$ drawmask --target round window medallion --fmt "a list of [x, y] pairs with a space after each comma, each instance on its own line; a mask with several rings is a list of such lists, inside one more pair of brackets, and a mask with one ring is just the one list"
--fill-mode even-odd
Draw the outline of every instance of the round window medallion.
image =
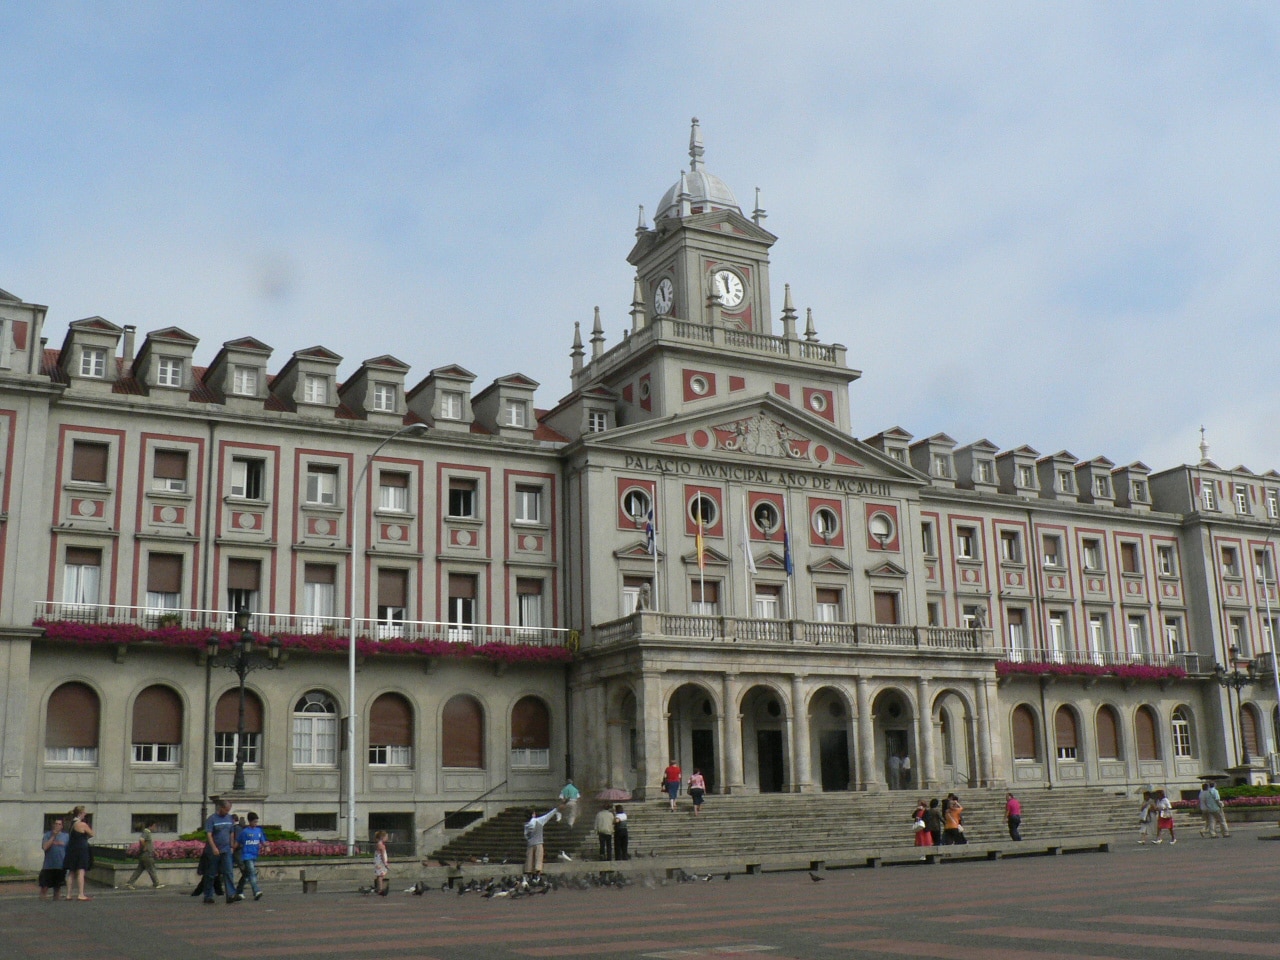
[[457, 543], [461, 546], [471, 546], [473, 541], [473, 535], [468, 531], [459, 531], [457, 534]]
[[533, 549], [533, 540], [530, 536], [524, 535], [519, 538], [519, 549], [528, 551]]
[[77, 511], [80, 516], [87, 517], [91, 517], [96, 515], [96, 505], [95, 501], [83, 500], [78, 503]]
[[810, 395], [809, 402], [810, 407], [816, 412], [820, 413], [825, 412], [828, 406], [828, 400], [824, 394], [816, 392]]
[[648, 399], [651, 393], [650, 380], [644, 380], [640, 382], [639, 389], [639, 396], [643, 399]]
[[241, 529], [248, 530], [255, 528], [255, 519], [254, 515], [246, 513], [242, 513], [237, 516], [236, 525]]
[[401, 540], [404, 534], [404, 529], [399, 525], [393, 524], [386, 527], [386, 538], [394, 542]]
[[829, 448], [823, 445], [816, 445], [813, 449], [813, 456], [816, 461], [820, 463], [825, 463], [829, 460], [831, 455]]
[[711, 435], [706, 430], [697, 430], [693, 432], [691, 439], [694, 446], [703, 449], [709, 449], [712, 443]]
[[176, 508], [172, 506], [164, 506], [160, 512], [160, 518], [162, 522], [169, 523], [175, 522], [178, 518], [178, 512]]
[[689, 379], [690, 390], [697, 396], [703, 396], [707, 394], [709, 390], [709, 383], [705, 376], [699, 375], [695, 375]]

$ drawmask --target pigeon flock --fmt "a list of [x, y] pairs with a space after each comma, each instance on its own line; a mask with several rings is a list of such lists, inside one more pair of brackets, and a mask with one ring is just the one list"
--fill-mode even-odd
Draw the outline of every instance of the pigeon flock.
[[[712, 882], [717, 875], [692, 873], [676, 867], [668, 877], [656, 878], [651, 872], [635, 877], [615, 871], [605, 871], [564, 876], [530, 876], [514, 874], [463, 881], [458, 877], [447, 878], [439, 886], [439, 891], [459, 895], [477, 894], [483, 899], [518, 899], [523, 897], [545, 895], [555, 890], [621, 889], [637, 884], [650, 889], [675, 883]], [[407, 894], [421, 896], [434, 889], [431, 884], [421, 879], [403, 891]], [[358, 893], [368, 896], [374, 893], [372, 887], [360, 887]], [[721, 878], [725, 883], [731, 880], [732, 874], [726, 871]], [[461, 862], [445, 865], [460, 871]]]

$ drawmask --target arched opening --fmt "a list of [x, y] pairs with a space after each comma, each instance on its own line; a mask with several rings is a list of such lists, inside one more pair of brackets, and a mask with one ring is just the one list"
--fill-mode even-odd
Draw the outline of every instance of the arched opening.
[[1155, 714], [1149, 706], [1143, 705], [1138, 707], [1135, 716], [1135, 738], [1137, 742], [1138, 757], [1140, 761], [1157, 761], [1161, 759]]
[[134, 701], [131, 738], [133, 763], [175, 765], [181, 762], [183, 703], [177, 692], [168, 686], [154, 685], [144, 689]]
[[337, 740], [338, 711], [336, 701], [324, 691], [311, 690], [298, 700], [294, 707], [292, 734], [292, 750], [294, 767], [337, 767]]
[[[226, 691], [219, 697], [215, 709], [214, 765], [233, 765], [236, 761], [237, 751], [241, 745], [238, 739], [239, 719], [239, 691], [237, 687]], [[260, 698], [252, 691], [246, 689], [244, 703], [244, 732], [243, 745], [245, 767], [260, 766], [262, 753], [263, 707]]]
[[414, 711], [408, 700], [398, 693], [383, 693], [371, 705], [369, 719], [369, 762], [370, 766], [407, 768], [413, 766], [413, 739]]
[[668, 702], [668, 759], [673, 759], [681, 766], [686, 778], [697, 768], [706, 780], [708, 792], [716, 792], [718, 788], [717, 711], [715, 699], [705, 687], [695, 683], [687, 683], [675, 689]]
[[914, 755], [912, 734], [913, 712], [910, 701], [900, 690], [889, 689], [880, 693], [875, 699], [872, 706], [876, 743], [879, 751], [876, 768], [884, 779], [890, 790], [908, 789], [914, 781], [914, 772], [917, 766]]
[[[934, 701], [932, 729], [925, 731], [934, 738], [934, 761], [937, 766], [936, 774], [940, 782], [945, 785], [966, 786], [976, 781], [977, 774], [972, 741], [972, 728], [971, 715], [967, 701], [955, 691], [941, 691]], [[919, 781], [908, 781], [903, 787], [918, 785]], [[920, 771], [922, 776], [926, 775], [926, 771]]]
[[551, 716], [549, 708], [541, 698], [530, 695], [522, 698], [513, 706], [511, 721], [510, 765], [512, 769], [549, 769], [550, 761]]
[[744, 780], [747, 785], [755, 784], [761, 793], [783, 792], [788, 787], [789, 753], [786, 741], [787, 717], [786, 701], [774, 688], [761, 685], [752, 688], [744, 695], [741, 709], [742, 721]]
[[84, 683], [70, 682], [58, 687], [49, 698], [46, 712], [45, 763], [96, 765], [98, 761], [99, 739], [99, 698], [95, 691]]
[[484, 743], [484, 711], [478, 700], [472, 696], [459, 694], [453, 697], [446, 703], [442, 716], [442, 741], [441, 762], [444, 767], [483, 769], [485, 760]]
[[1097, 712], [1095, 723], [1096, 728], [1097, 754], [1099, 760], [1117, 760], [1121, 758], [1120, 722], [1115, 709], [1108, 705], [1102, 705]]
[[1055, 714], [1055, 738], [1056, 756], [1059, 761], [1076, 761], [1081, 759], [1079, 747], [1078, 722], [1075, 714], [1069, 707], [1061, 706]]
[[1032, 708], [1024, 704], [1019, 704], [1012, 712], [1012, 729], [1013, 757], [1015, 761], [1040, 761], [1039, 751], [1040, 739], [1037, 732], [1036, 715]]
[[1173, 744], [1174, 756], [1180, 759], [1188, 759], [1197, 756], [1192, 712], [1187, 707], [1180, 705], [1174, 709], [1171, 719], [1171, 736]]
[[1258, 718], [1257, 713], [1253, 705], [1247, 703], [1240, 706], [1240, 722], [1242, 742], [1241, 757], [1241, 762], [1246, 764], [1255, 759], [1263, 756], [1260, 743]]
[[822, 687], [813, 694], [808, 705], [809, 717], [811, 769], [818, 769], [820, 788], [825, 792], [850, 790], [852, 782], [851, 772], [854, 768], [851, 731], [852, 714], [849, 702], [842, 692], [833, 687]]
[[611, 692], [607, 717], [607, 760], [608, 782], [604, 785], [630, 790], [636, 789], [638, 779], [637, 768], [642, 747], [637, 720], [637, 705], [634, 693], [628, 686]]

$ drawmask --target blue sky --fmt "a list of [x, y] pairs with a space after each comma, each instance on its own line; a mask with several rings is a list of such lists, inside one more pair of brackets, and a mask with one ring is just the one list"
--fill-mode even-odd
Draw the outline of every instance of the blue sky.
[[1217, 463], [1280, 469], [1277, 296], [1280, 243], [1280, 9], [1273, 4], [753, 3], [61, 3], [9, 5], [0, 15], [6, 50], [0, 106], [6, 129], [0, 214], [0, 288], [51, 308], [46, 331], [56, 345], [71, 320], [95, 314], [145, 331], [175, 324], [202, 338], [197, 362], [208, 362], [223, 341], [251, 333], [272, 345], [277, 368], [294, 350], [320, 343], [344, 356], [344, 377], [365, 358], [391, 352], [411, 365], [410, 383], [444, 363], [461, 363], [485, 382], [518, 370], [541, 382], [538, 404], [550, 407], [567, 391], [571, 329], [600, 305], [610, 345], [627, 325], [632, 273], [625, 261], [641, 202], [650, 210], [686, 164], [689, 117], [701, 118], [708, 168], [726, 181], [749, 212], [758, 185], [773, 233], [773, 303], [790, 282], [798, 308], [812, 307], [821, 340], [844, 343], [863, 378], [852, 387], [853, 431], [862, 438], [897, 424], [921, 438], [941, 430], [956, 438], [1165, 467], [1194, 460], [1202, 422]]

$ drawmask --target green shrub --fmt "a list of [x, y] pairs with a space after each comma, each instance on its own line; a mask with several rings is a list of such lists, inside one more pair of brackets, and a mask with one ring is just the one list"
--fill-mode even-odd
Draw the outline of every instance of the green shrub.
[[1220, 795], [1224, 800], [1235, 798], [1280, 796], [1280, 785], [1244, 785], [1220, 788]]
[[[300, 841], [304, 839], [299, 833], [274, 827], [263, 827], [268, 842], [283, 841]], [[203, 841], [207, 839], [205, 831], [201, 829], [180, 835], [178, 839], [183, 840], [198, 840]]]

